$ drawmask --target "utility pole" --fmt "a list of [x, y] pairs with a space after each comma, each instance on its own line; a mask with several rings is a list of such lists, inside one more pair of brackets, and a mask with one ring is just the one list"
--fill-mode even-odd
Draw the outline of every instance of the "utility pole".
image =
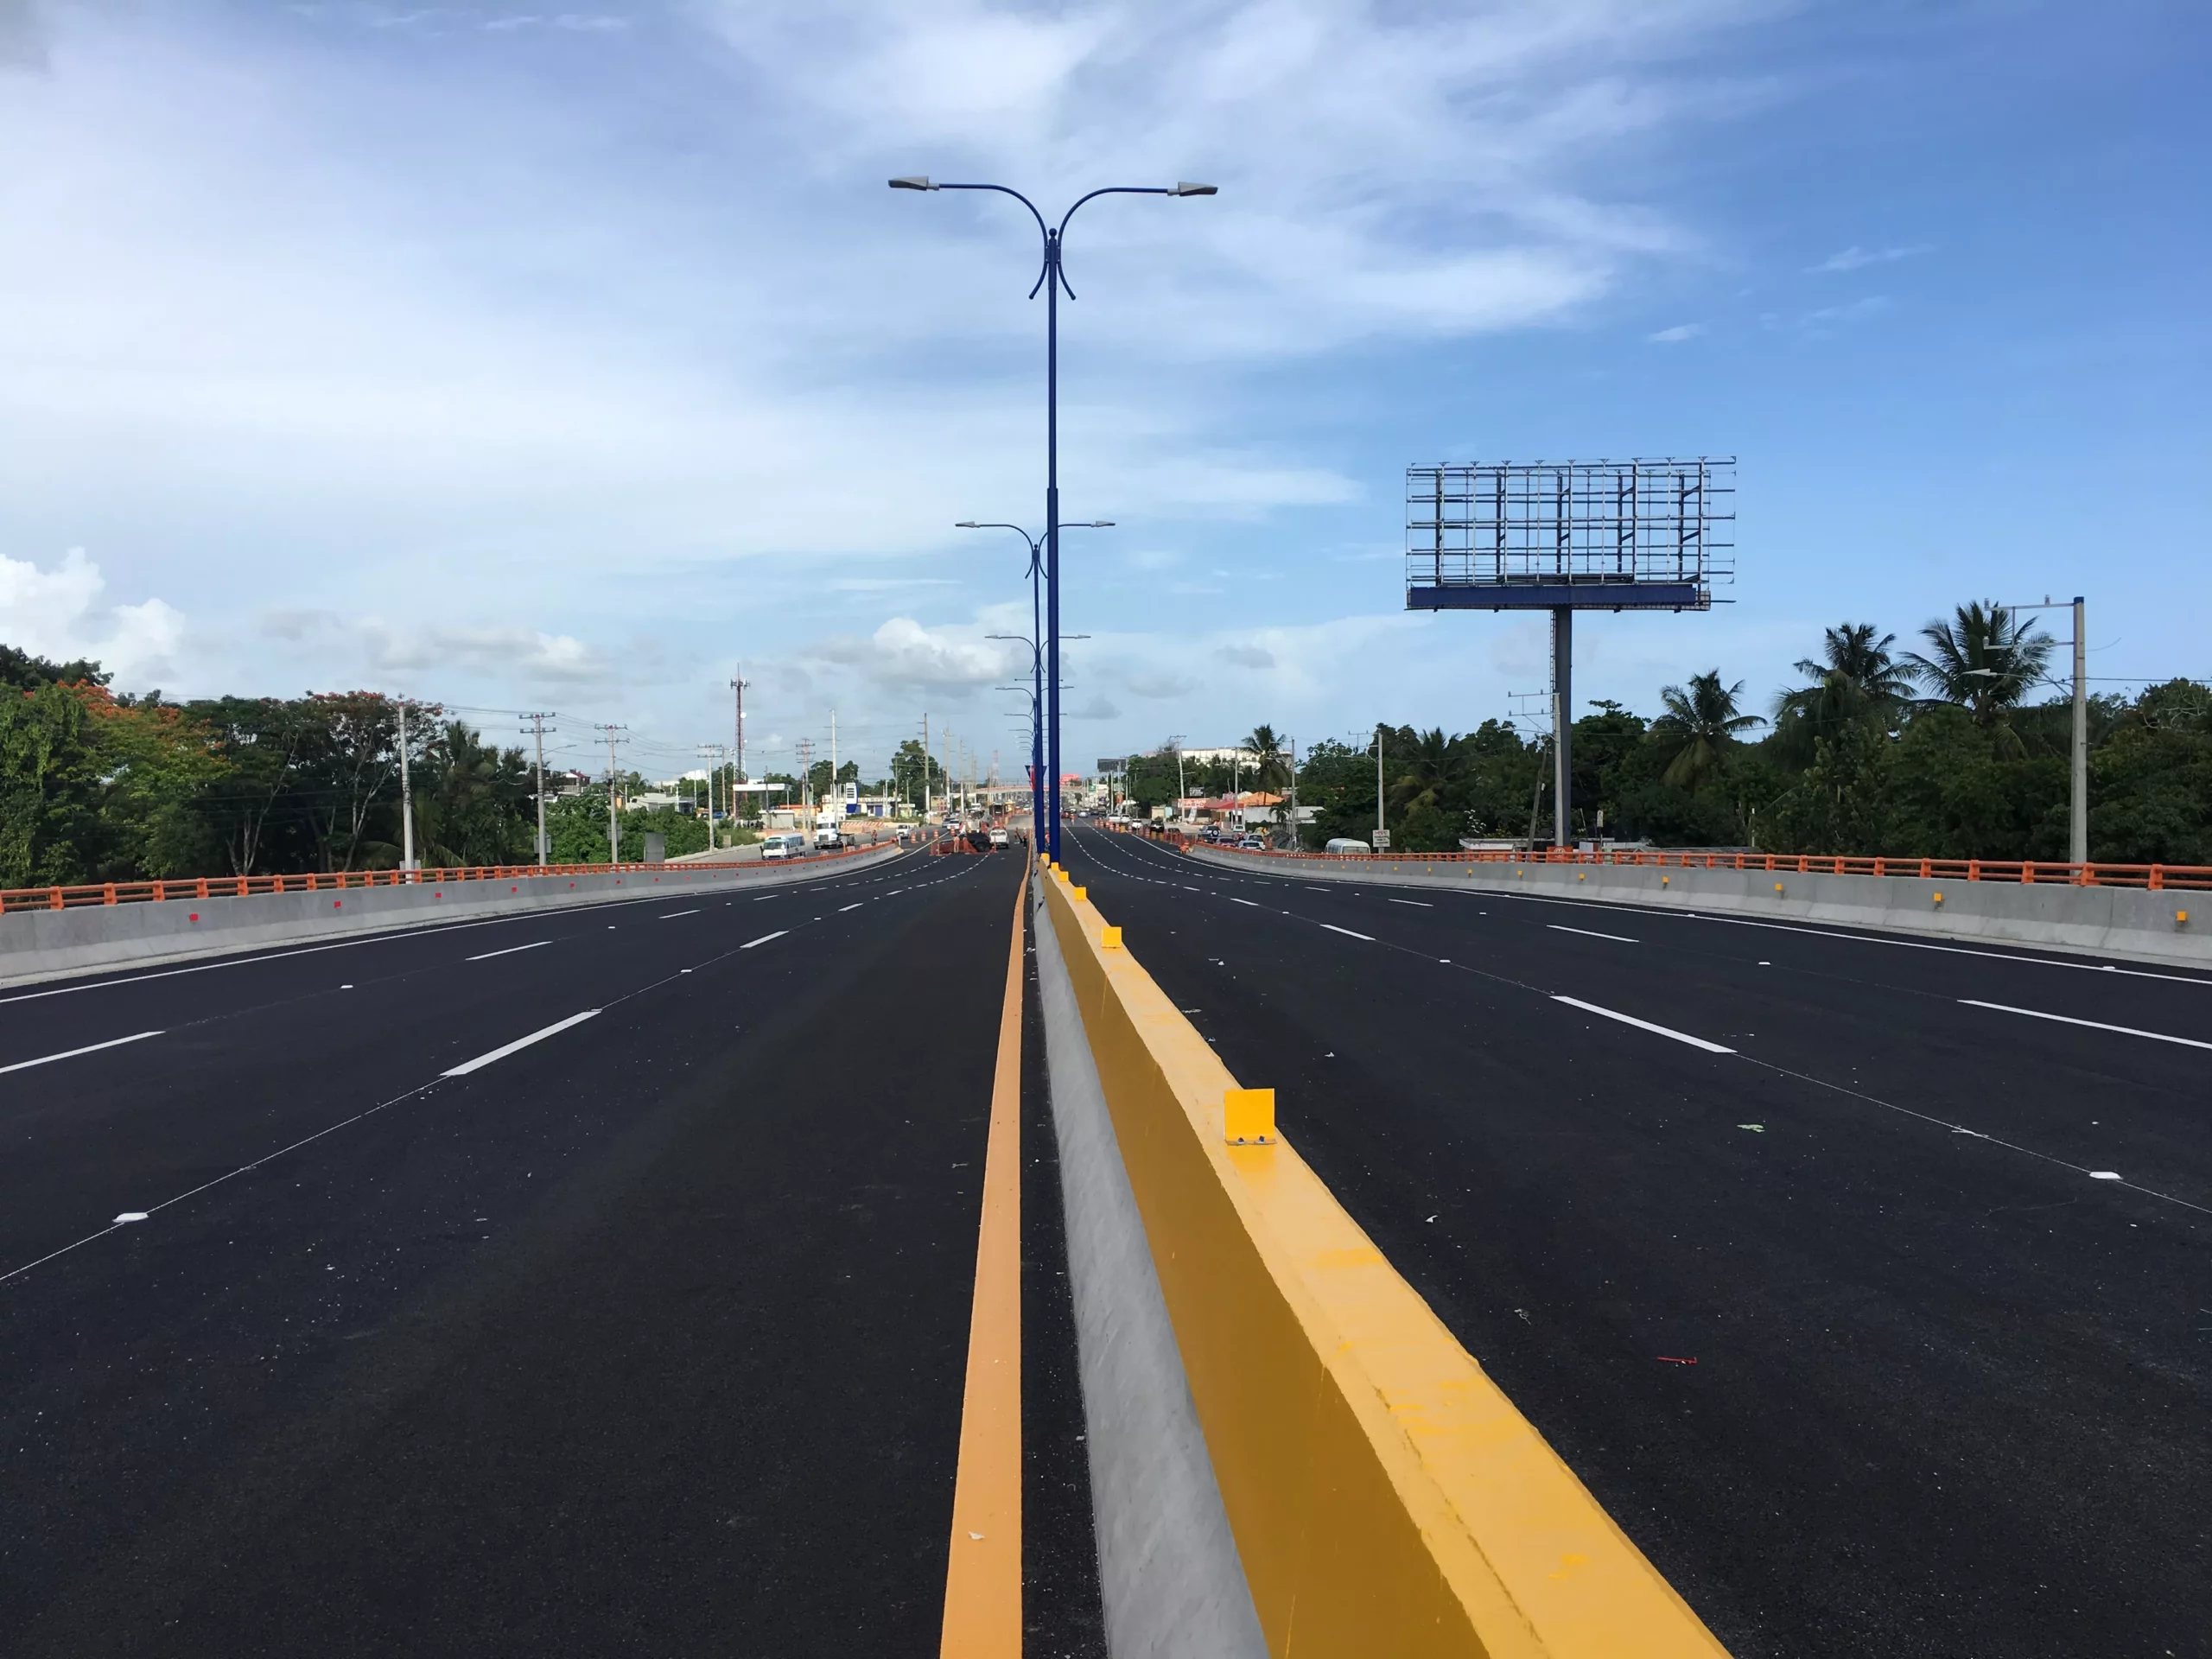
[[931, 746], [928, 716], [925, 710], [923, 715], [922, 773], [920, 817], [926, 822], [930, 805], [933, 755]]
[[836, 710], [830, 710], [830, 739], [832, 774], [830, 782], [830, 792], [833, 818], [842, 825], [842, 783], [839, 777], [839, 767]]
[[403, 853], [401, 867], [404, 872], [413, 872], [416, 868], [414, 832], [407, 724], [407, 699], [397, 699], [397, 735], [403, 800]]
[[607, 786], [608, 835], [611, 863], [620, 862], [620, 833], [616, 802], [617, 779], [615, 766], [615, 750], [617, 743], [627, 740], [617, 734], [626, 732], [626, 726], [595, 723], [594, 728], [604, 734], [608, 751]]
[[556, 716], [551, 713], [532, 712], [522, 716], [533, 723], [524, 734], [533, 734], [536, 740], [537, 862], [541, 868], [550, 862], [545, 814], [545, 798], [543, 762], [543, 738], [547, 734], [544, 721]]
[[1298, 796], [1298, 777], [1297, 741], [1294, 735], [1286, 739], [1289, 748], [1290, 760], [1289, 788], [1291, 808], [1290, 817], [1291, 851], [1302, 851], [1302, 836], [1300, 826]]
[[729, 683], [734, 695], [734, 732], [736, 781], [745, 781], [745, 755], [743, 691], [750, 683], [741, 678], [741, 667], [739, 675]]
[[[709, 773], [710, 786], [709, 794], [710, 846], [720, 845], [714, 833], [713, 820], [715, 799], [713, 780], [719, 777], [728, 753], [727, 747], [718, 743], [702, 743], [696, 746], [697, 753], [715, 764]], [[734, 814], [734, 791], [733, 786], [728, 794], [733, 817]]]
[[2088, 741], [2086, 654], [2086, 598], [2077, 594], [2072, 601], [2073, 629], [2072, 747], [2069, 811], [2069, 861], [2077, 865], [2087, 863], [2088, 854]]
[[1384, 770], [1382, 727], [1379, 722], [1376, 729], [1375, 744], [1376, 760], [1376, 850], [1385, 850], [1388, 846], [1388, 836], [1384, 815]]
[[802, 807], [810, 818], [810, 829], [813, 827], [814, 806], [810, 772], [811, 760], [813, 752], [813, 740], [810, 737], [799, 739], [796, 747], [801, 767]]

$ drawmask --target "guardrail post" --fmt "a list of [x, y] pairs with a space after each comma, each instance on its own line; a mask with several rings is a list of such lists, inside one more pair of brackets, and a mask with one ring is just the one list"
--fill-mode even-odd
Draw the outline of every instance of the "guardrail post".
[[2150, 890], [2163, 890], [2163, 865], [2154, 863], [2149, 867], [2148, 887]]
[[2020, 879], [2023, 884], [2032, 884], [2036, 881], [2034, 861], [2023, 861]]
[[58, 885], [51, 889], [50, 908], [60, 910], [65, 907], [63, 891]]

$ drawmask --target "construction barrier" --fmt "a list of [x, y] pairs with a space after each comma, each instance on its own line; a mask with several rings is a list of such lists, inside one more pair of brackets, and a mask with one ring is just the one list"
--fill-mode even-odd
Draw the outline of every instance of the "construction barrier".
[[1269, 1650], [1275, 1656], [1485, 1655], [1494, 1659], [1588, 1659], [1723, 1653], [1700, 1622], [1360, 1230], [1275, 1128], [1271, 1090], [1243, 1089], [1084, 896], [1058, 871], [1045, 884], [1054, 935], [1065, 957], [1229, 1520]]

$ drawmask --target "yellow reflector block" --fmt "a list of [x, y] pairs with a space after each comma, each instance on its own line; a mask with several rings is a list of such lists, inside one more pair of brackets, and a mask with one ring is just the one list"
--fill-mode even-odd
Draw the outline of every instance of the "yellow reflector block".
[[1071, 885], [1071, 895], [1075, 899], [1080, 901], [1087, 899], [1087, 887], [1080, 886]]
[[1224, 1090], [1224, 1140], [1231, 1144], [1271, 1144], [1275, 1137], [1274, 1089], [1236, 1089]]
[[1110, 925], [1103, 927], [1100, 942], [1103, 949], [1118, 949], [1122, 947], [1122, 931], [1120, 926]]

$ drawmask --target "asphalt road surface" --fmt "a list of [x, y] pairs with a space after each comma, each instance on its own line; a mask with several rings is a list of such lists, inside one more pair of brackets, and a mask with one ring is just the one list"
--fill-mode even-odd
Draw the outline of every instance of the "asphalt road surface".
[[2202, 1656], [2212, 1643], [2212, 978], [2186, 971], [1562, 901], [1388, 887], [1336, 887], [1206, 865], [1133, 837], [1077, 830], [1065, 860], [1141, 961], [1248, 1086], [1275, 1086], [1283, 1129], [1373, 1238], [1739, 1659], [1759, 1656]]
[[[934, 1649], [941, 1610], [988, 1109], [1018, 857], [913, 856], [763, 893], [628, 902], [1, 995], [0, 1187], [0, 1649], [10, 1654], [913, 1654]], [[1069, 1362], [1030, 1403], [1042, 1520], [1080, 1530], [1088, 1515]], [[1040, 1231], [1044, 1325], [1065, 1287]]]

